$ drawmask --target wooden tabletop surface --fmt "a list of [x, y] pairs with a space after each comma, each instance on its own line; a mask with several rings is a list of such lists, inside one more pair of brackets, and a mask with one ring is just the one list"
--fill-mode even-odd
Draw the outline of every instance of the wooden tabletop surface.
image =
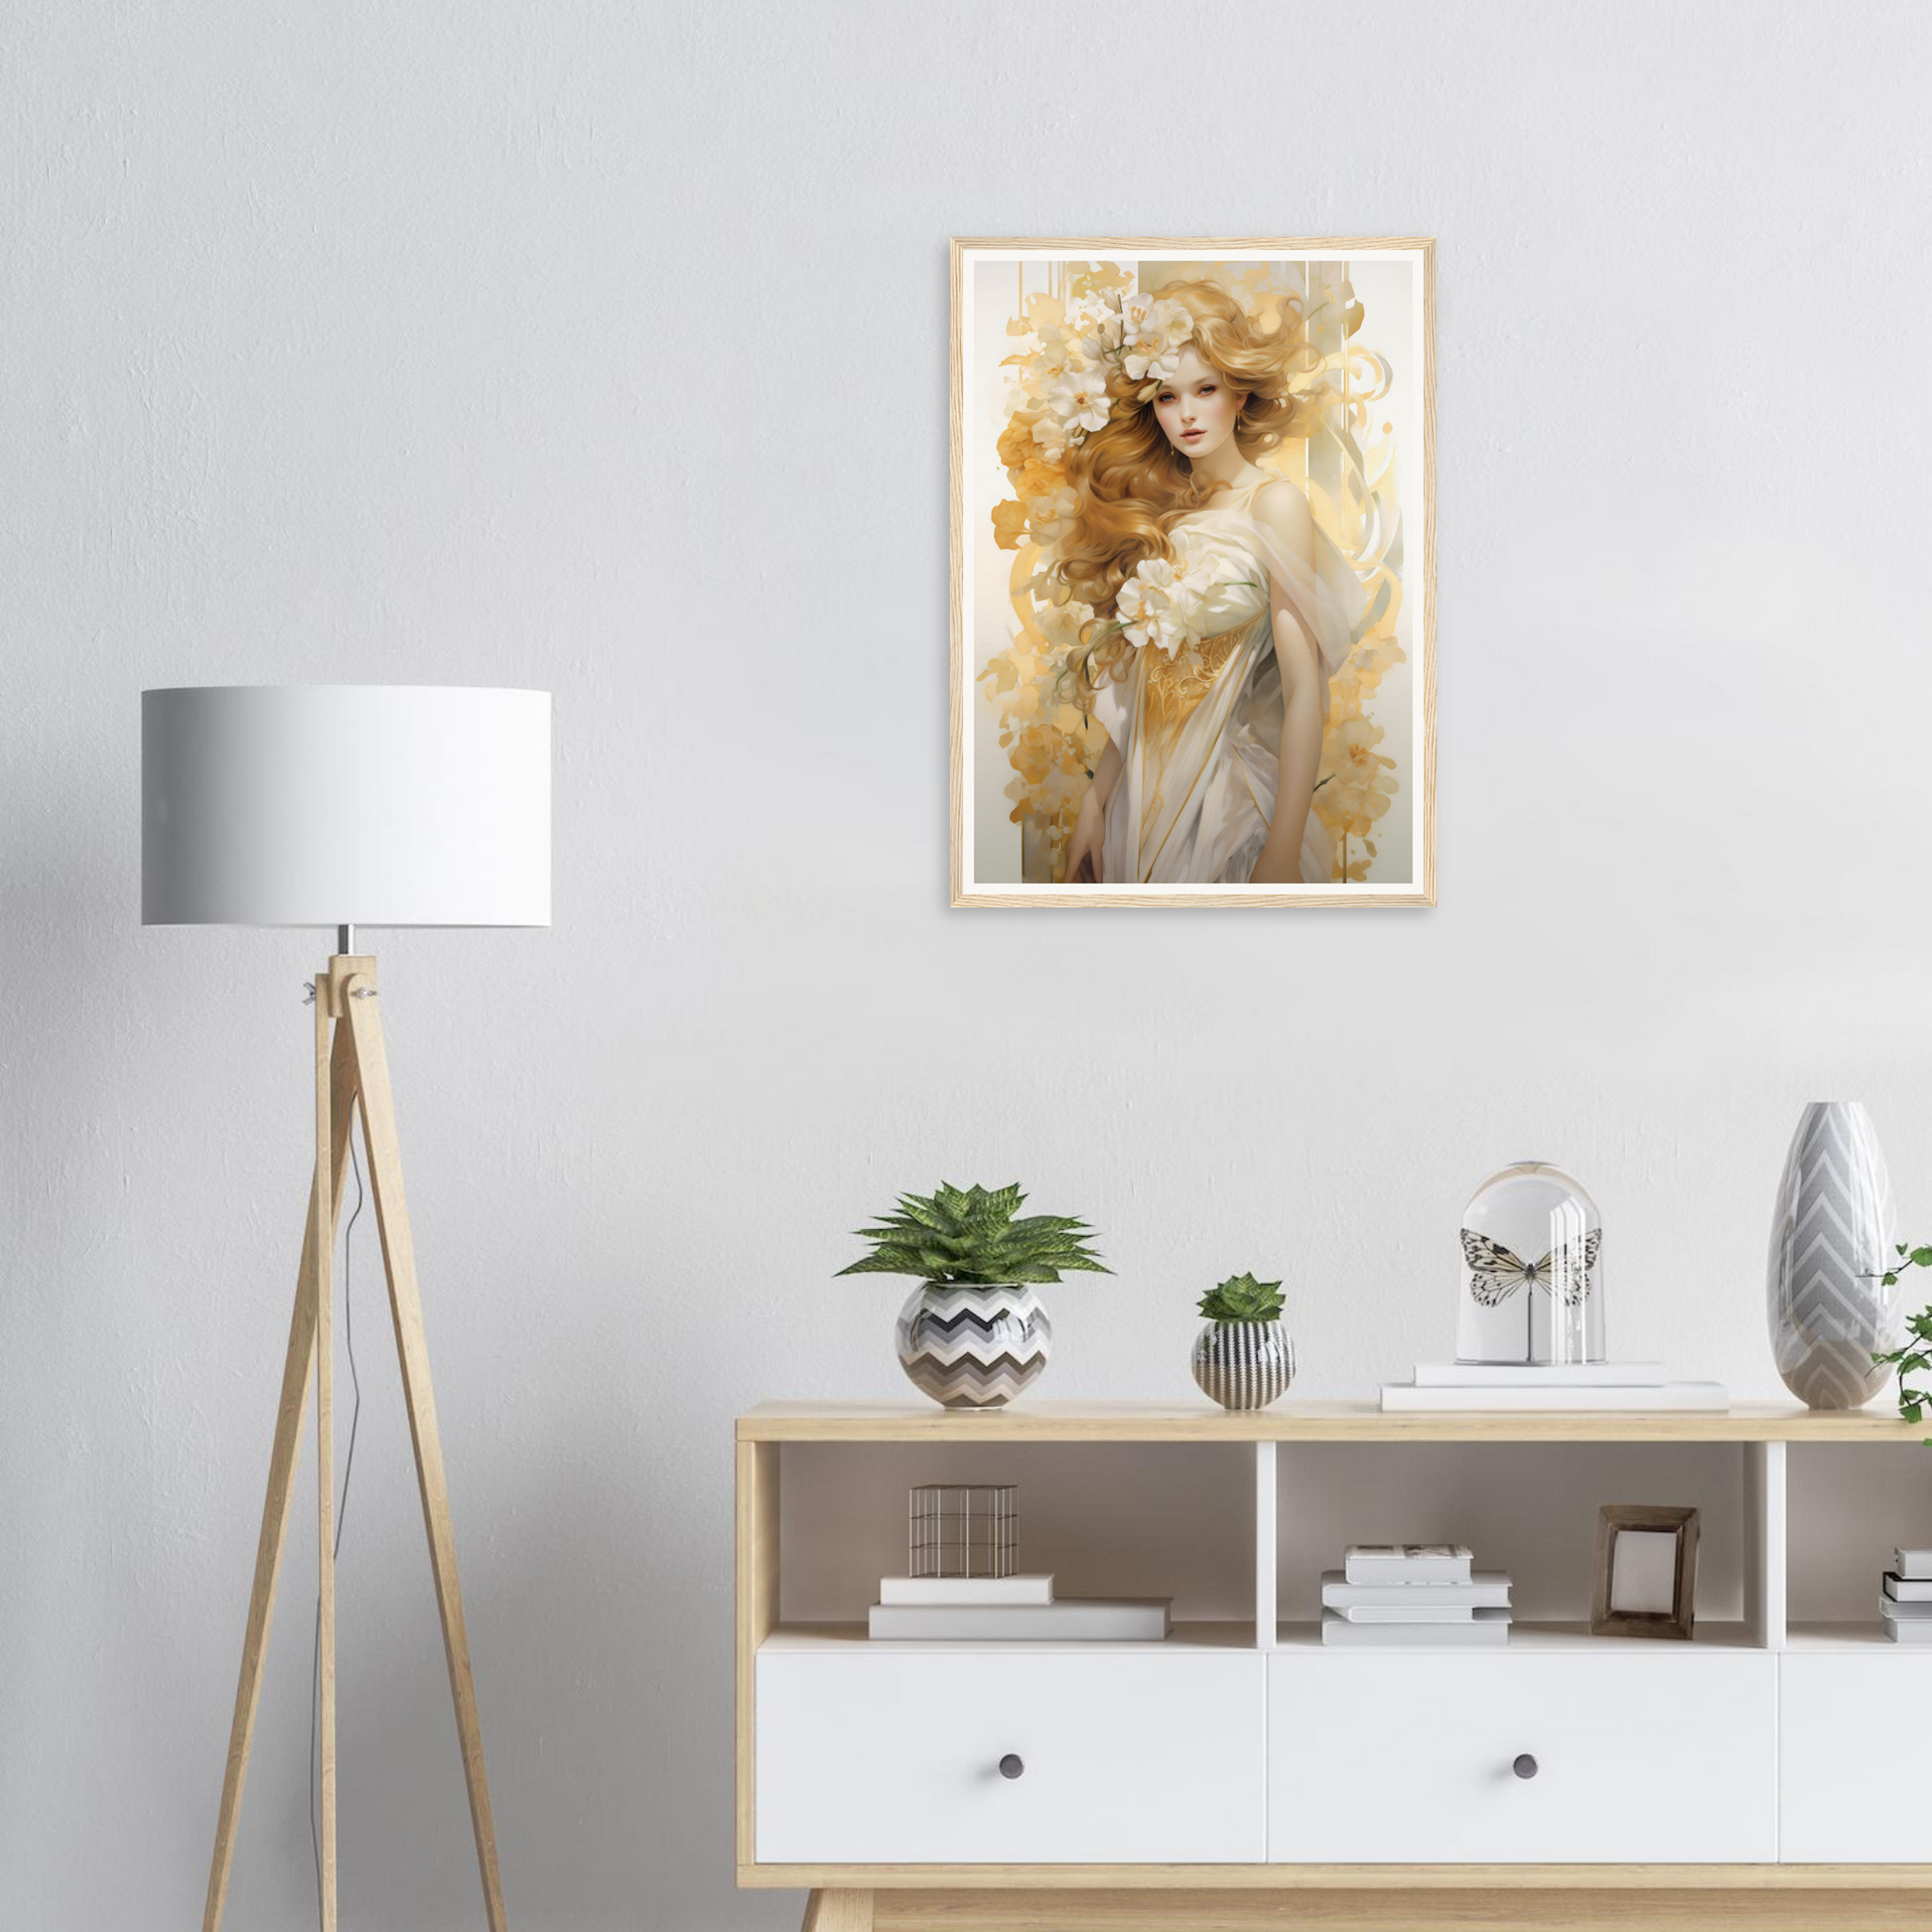
[[740, 1442], [1751, 1442], [1919, 1444], [1932, 1434], [1932, 1425], [1907, 1425], [1889, 1408], [1815, 1413], [1790, 1404], [1740, 1402], [1724, 1412], [1482, 1412], [1384, 1413], [1372, 1402], [1297, 1401], [1291, 1398], [1258, 1412], [1229, 1413], [1202, 1400], [1182, 1403], [1022, 1401], [994, 1411], [946, 1410], [934, 1404], [772, 1401], [760, 1404], [736, 1422]]

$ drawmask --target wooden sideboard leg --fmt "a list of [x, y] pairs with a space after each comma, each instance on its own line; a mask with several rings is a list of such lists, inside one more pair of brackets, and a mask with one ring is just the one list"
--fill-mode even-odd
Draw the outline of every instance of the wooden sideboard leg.
[[815, 1889], [809, 1895], [800, 1932], [873, 1932], [875, 1917], [874, 1908], [875, 1894], [872, 1890]]

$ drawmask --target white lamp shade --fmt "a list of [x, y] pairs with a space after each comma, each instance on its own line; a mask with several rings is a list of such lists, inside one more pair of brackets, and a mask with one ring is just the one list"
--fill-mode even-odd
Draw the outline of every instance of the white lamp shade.
[[143, 923], [284, 926], [536, 926], [550, 923], [550, 695], [541, 691], [414, 686], [215, 686], [143, 692]]

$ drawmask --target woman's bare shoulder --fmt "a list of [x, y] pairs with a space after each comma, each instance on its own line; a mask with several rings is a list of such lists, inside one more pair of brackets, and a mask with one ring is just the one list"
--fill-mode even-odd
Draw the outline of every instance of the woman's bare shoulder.
[[1290, 478], [1276, 476], [1255, 489], [1249, 503], [1250, 514], [1257, 520], [1284, 537], [1294, 539], [1310, 533], [1312, 528], [1312, 515], [1306, 492]]

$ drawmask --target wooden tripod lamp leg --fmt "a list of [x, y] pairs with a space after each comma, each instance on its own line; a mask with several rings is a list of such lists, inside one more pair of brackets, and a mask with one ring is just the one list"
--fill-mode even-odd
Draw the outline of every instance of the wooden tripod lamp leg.
[[346, 1028], [339, 1028], [330, 1058], [329, 1166], [320, 1164], [312, 1186], [267, 1482], [205, 1912], [205, 1932], [218, 1932], [231, 1870], [235, 1827], [246, 1773], [261, 1685], [261, 1672], [292, 1501], [292, 1486], [316, 1333], [315, 1269], [319, 1228], [325, 1223], [316, 1208], [327, 1199], [327, 1245], [332, 1246], [342, 1201], [345, 1148], [355, 1097], [355, 1065], [351, 1035]]
[[[338, 1932], [336, 1603], [332, 1276], [334, 1242], [332, 1225], [326, 1238], [319, 1223], [314, 1244], [318, 1471], [318, 1533], [317, 1695], [319, 1710], [319, 1807], [320, 1920], [322, 1932]], [[330, 1012], [336, 1003], [319, 989], [316, 1005], [316, 1071], [317, 1214], [321, 1214], [320, 1200], [336, 1192], [330, 1067]]]
[[372, 972], [348, 979], [345, 1010], [354, 1045], [363, 1129], [424, 1513], [489, 1931], [506, 1932], [497, 1857], [438, 1426], [429, 1369], [412, 1242], [405, 1199], [386, 1055]]

